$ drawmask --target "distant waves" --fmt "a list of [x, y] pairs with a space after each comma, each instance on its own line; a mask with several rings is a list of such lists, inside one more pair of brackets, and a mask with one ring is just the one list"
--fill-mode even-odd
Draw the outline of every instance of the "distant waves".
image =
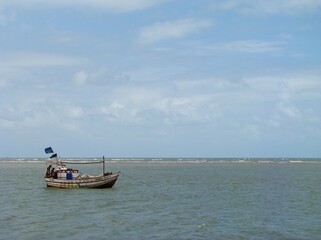
[[[143, 163], [154, 164], [317, 164], [321, 163], [321, 158], [265, 158], [105, 158], [107, 163], [120, 163], [139, 164]], [[48, 159], [44, 158], [0, 158], [0, 163], [39, 163], [44, 162]], [[85, 161], [92, 161], [103, 160], [100, 158], [62, 158], [62, 161], [74, 161], [78, 160]]]

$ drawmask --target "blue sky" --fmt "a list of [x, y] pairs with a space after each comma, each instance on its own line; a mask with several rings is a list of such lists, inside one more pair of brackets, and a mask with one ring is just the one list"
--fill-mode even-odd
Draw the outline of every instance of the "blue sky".
[[0, 157], [45, 157], [43, 149], [51, 145], [61, 156], [77, 156], [94, 157], [104, 155], [110, 157], [321, 157], [321, 0], [252, 1], [248, 0], [95, 0], [9, 0], [0, 2]]

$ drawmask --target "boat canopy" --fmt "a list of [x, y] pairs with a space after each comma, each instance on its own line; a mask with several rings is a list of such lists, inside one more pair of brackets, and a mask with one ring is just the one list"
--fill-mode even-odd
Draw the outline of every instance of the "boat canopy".
[[73, 161], [62, 161], [62, 163], [67, 164], [97, 164], [105, 162], [103, 161], [105, 160], [95, 161], [85, 161], [79, 160], [75, 160]]

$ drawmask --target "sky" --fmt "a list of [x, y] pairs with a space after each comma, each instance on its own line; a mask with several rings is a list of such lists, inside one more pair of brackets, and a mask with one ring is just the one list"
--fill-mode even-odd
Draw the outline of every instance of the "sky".
[[43, 149], [50, 146], [63, 157], [163, 157], [321, 157], [321, 0], [225, 0], [39, 0], [0, 0], [0, 157], [46, 157]]

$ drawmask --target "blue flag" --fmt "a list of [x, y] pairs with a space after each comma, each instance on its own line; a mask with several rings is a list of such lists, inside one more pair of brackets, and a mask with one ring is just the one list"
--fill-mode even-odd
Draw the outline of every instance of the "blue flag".
[[45, 149], [45, 153], [47, 154], [50, 153], [54, 153], [52, 148], [50, 147], [49, 147]]

